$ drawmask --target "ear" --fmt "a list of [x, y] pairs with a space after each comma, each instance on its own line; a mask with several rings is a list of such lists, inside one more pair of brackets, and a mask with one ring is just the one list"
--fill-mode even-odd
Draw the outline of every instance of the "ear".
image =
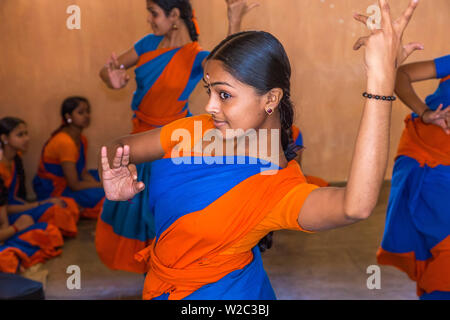
[[169, 18], [173, 20], [174, 21], [178, 21], [176, 20], [180, 19], [181, 15], [180, 10], [177, 8], [173, 8], [175, 9], [172, 9], [169, 15]]
[[266, 93], [265, 103], [265, 107], [266, 111], [270, 107], [274, 112], [279, 105], [283, 97], [283, 90], [280, 88], [275, 88], [270, 90], [270, 91]]
[[0, 137], [2, 143], [7, 142], [7, 135], [6, 134], [2, 134]]

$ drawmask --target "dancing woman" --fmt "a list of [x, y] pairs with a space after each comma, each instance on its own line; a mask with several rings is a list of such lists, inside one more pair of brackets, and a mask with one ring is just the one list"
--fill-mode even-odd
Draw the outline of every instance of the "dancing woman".
[[[137, 89], [133, 96], [132, 107], [134, 115], [132, 133], [136, 134], [159, 128], [173, 121], [193, 115], [189, 112], [188, 99], [203, 76], [203, 65], [209, 52], [202, 50], [198, 42], [199, 28], [189, 0], [149, 0], [146, 5], [149, 12], [148, 21], [154, 31], [140, 40], [130, 49], [116, 58], [114, 53], [100, 72], [101, 77], [109, 88], [118, 89], [125, 87], [130, 79], [125, 70], [135, 67]], [[96, 239], [96, 247], [100, 258], [109, 268], [137, 272], [144, 272], [134, 259], [134, 254], [147, 246], [154, 235], [154, 220], [146, 214], [148, 206], [148, 197], [143, 193], [136, 196], [132, 201], [124, 203], [105, 201], [100, 219], [97, 224]], [[244, 0], [227, 0], [229, 34], [239, 31], [243, 16], [259, 4], [249, 4]], [[149, 184], [152, 164], [143, 162], [137, 169], [139, 179]]]
[[[151, 200], [147, 215], [154, 215], [156, 235], [151, 244], [136, 256], [146, 267], [147, 274], [143, 294], [143, 299], [274, 299], [275, 295], [263, 267], [259, 249], [256, 245], [269, 231], [284, 229], [314, 232], [349, 225], [369, 217], [376, 204], [387, 165], [391, 109], [397, 68], [414, 50], [402, 48], [402, 35], [417, 5], [413, 0], [399, 20], [392, 21], [387, 0], [379, 0], [382, 12], [382, 28], [358, 40], [356, 47], [366, 46], [364, 63], [367, 73], [367, 98], [358, 134], [347, 186], [343, 188], [321, 188], [307, 183], [298, 165], [289, 153], [290, 140], [288, 133], [293, 121], [293, 110], [290, 98], [290, 64], [283, 47], [277, 39], [265, 32], [245, 32], [232, 35], [217, 46], [208, 57], [205, 67], [204, 79], [210, 98], [206, 107], [207, 114], [179, 120], [148, 133], [120, 138], [101, 150], [101, 175], [107, 199], [117, 201], [131, 199], [146, 187], [137, 177], [135, 164], [154, 160], [154, 165], [148, 192]], [[251, 148], [239, 148], [233, 143], [249, 130], [256, 133], [257, 147], [271, 152], [254, 158]], [[212, 136], [217, 146], [211, 148]]]
[[[405, 118], [405, 127], [400, 142], [393, 172], [391, 193], [389, 201], [383, 240], [377, 255], [378, 263], [394, 266], [407, 273], [410, 278], [417, 283], [417, 293], [421, 300], [434, 299], [450, 299], [450, 119], [450, 54], [433, 60], [408, 64], [399, 68], [395, 89], [399, 97], [414, 113]], [[423, 101], [414, 90], [413, 83], [429, 79], [441, 79], [437, 90]]]

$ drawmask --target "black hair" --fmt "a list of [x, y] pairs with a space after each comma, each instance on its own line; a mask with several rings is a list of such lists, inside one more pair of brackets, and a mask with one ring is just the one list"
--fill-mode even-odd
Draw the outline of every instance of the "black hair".
[[5, 205], [7, 204], [9, 191], [4, 182], [3, 178], [1, 176], [0, 178], [0, 207]]
[[72, 114], [75, 109], [83, 102], [87, 104], [90, 109], [90, 103], [87, 98], [86, 98], [79, 96], [72, 96], [74, 97], [69, 97], [64, 100], [61, 106], [60, 115], [61, 113], [62, 123], [59, 128], [54, 131], [51, 135], [51, 137], [52, 137], [58, 133], [65, 127], [69, 125], [69, 124], [65, 116], [67, 114]]
[[[25, 182], [25, 173], [23, 163], [21, 158], [18, 153], [14, 158], [15, 169], [17, 173], [18, 181], [18, 191], [17, 196], [25, 200], [27, 198], [27, 194]], [[5, 117], [0, 120], [0, 135], [4, 134], [9, 135], [15, 128], [21, 124], [26, 124], [24, 120], [18, 118], [12, 117]], [[3, 141], [0, 142], [2, 149], [4, 149]]]
[[[290, 96], [290, 88], [291, 66], [287, 55], [282, 44], [274, 36], [269, 33], [260, 31], [248, 31], [234, 34], [228, 37], [219, 44], [209, 55], [206, 60], [218, 60], [222, 62], [226, 71], [241, 82], [254, 88], [259, 95], [263, 95], [275, 88], [279, 88], [283, 90], [283, 96], [278, 107], [281, 125], [281, 140], [283, 149], [287, 160], [290, 161], [296, 157], [295, 146], [292, 136], [292, 128], [294, 117], [294, 108]], [[259, 247], [262, 252], [268, 249], [272, 246], [272, 242], [273, 233], [271, 232], [258, 243]]]
[[187, 27], [192, 41], [198, 41], [198, 35], [197, 31], [193, 18], [194, 20], [193, 10], [191, 4], [189, 0], [150, 0], [160, 7], [164, 11], [166, 16], [170, 16], [169, 15], [173, 9], [178, 8], [180, 12], [180, 16], [183, 20]]

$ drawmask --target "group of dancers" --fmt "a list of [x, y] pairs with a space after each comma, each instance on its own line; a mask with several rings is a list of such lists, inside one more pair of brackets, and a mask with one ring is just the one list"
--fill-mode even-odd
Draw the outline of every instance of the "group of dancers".
[[[271, 247], [273, 231], [287, 229], [311, 233], [346, 226], [368, 218], [376, 205], [387, 166], [392, 104], [396, 95], [414, 112], [407, 117], [395, 164], [383, 240], [376, 255], [379, 263], [398, 267], [417, 283], [417, 294], [422, 299], [450, 299], [450, 200], [446, 195], [450, 178], [450, 56], [413, 64], [404, 64], [407, 58], [423, 45], [416, 43], [403, 45], [402, 36], [418, 4], [413, 0], [398, 19], [392, 19], [387, 0], [379, 0], [382, 16], [382, 26], [357, 40], [354, 50], [364, 47], [364, 64], [367, 75], [366, 93], [355, 93], [365, 100], [347, 185], [341, 188], [330, 187], [325, 180], [303, 175], [300, 162], [303, 145], [301, 131], [294, 125], [294, 107], [290, 97], [291, 65], [282, 44], [270, 33], [259, 31], [239, 32], [244, 15], [258, 5], [242, 0], [227, 0], [229, 36], [208, 53], [198, 45], [199, 28], [189, 0], [147, 0], [148, 21], [154, 31], [119, 56], [112, 54], [99, 74], [109, 88], [119, 90], [131, 80], [126, 70], [135, 67], [137, 88], [132, 101], [133, 129], [130, 135], [118, 138], [104, 146], [99, 154], [99, 176], [86, 169], [87, 140], [81, 133], [89, 124], [90, 103], [83, 97], [73, 97], [64, 102], [61, 113], [63, 123], [44, 146], [37, 175], [32, 182], [39, 201], [27, 204], [20, 155], [26, 148], [28, 137], [25, 121], [13, 118], [2, 119], [0, 123], [3, 157], [0, 168], [5, 188], [0, 224], [0, 271], [13, 272], [60, 253], [63, 236], [74, 236], [79, 215], [97, 219], [96, 248], [101, 261], [110, 268], [146, 274], [143, 299], [276, 299], [275, 295], [262, 263], [261, 252]], [[201, 80], [209, 97], [204, 114], [194, 116], [189, 112], [188, 98]], [[412, 83], [427, 79], [441, 79], [438, 89], [423, 101], [414, 91]], [[238, 145], [249, 131], [255, 132], [256, 150]], [[24, 241], [41, 253], [32, 255], [18, 248]], [[367, 17], [356, 14], [355, 19], [366, 25]], [[4, 268], [13, 255], [17, 261]], [[38, 238], [47, 244], [36, 243]]]

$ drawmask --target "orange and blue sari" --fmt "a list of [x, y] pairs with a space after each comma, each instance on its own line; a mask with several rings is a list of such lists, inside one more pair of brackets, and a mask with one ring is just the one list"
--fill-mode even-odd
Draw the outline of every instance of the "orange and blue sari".
[[[135, 50], [139, 57], [135, 72], [136, 76], [137, 88], [132, 101], [132, 109], [134, 113], [132, 133], [143, 132], [158, 128], [178, 119], [191, 116], [188, 106], [188, 99], [203, 75], [202, 63], [209, 53], [202, 50], [197, 41], [190, 43], [182, 47], [157, 49], [163, 37], [151, 34], [138, 41], [135, 45]], [[105, 200], [100, 218], [97, 227], [97, 247], [104, 262], [110, 268], [129, 271], [144, 270], [138, 268], [134, 259], [134, 254], [146, 247], [149, 240], [154, 237], [154, 222], [152, 216], [146, 214], [149, 206], [148, 198], [145, 192], [137, 195], [131, 202], [114, 202]], [[152, 167], [150, 163], [137, 165], [138, 179], [149, 186]], [[118, 257], [113, 253], [119, 251], [128, 251], [128, 255]], [[102, 239], [108, 239], [106, 243], [102, 243]]]
[[[38, 199], [43, 200], [53, 197], [63, 197], [73, 199], [82, 209], [80, 215], [85, 218], [97, 219], [102, 207], [104, 199], [104, 192], [102, 188], [92, 188], [78, 191], [74, 191], [69, 188], [61, 164], [63, 162], [75, 162], [79, 180], [82, 176], [82, 172], [86, 169], [87, 139], [82, 135], [80, 146], [78, 147], [73, 139], [66, 132], [59, 132], [52, 137], [43, 148], [37, 174], [33, 180], [33, 187]], [[89, 170], [87, 171], [99, 182], [98, 172], [95, 170]]]
[[137, 89], [134, 94], [132, 104], [132, 109], [134, 113], [133, 124], [133, 133], [143, 132], [163, 126], [171, 122], [191, 115], [188, 106], [189, 97], [203, 76], [203, 70], [202, 63], [209, 53], [202, 50], [197, 42], [192, 42], [182, 47], [172, 48], [157, 48], [164, 37], [150, 34], [137, 42], [134, 47], [139, 57], [135, 70]]
[[[18, 272], [20, 266], [27, 268], [39, 263], [42, 263], [53, 257], [58, 256], [63, 251], [59, 248], [63, 245], [63, 238], [57, 227], [43, 222], [39, 222], [13, 236], [0, 245], [0, 272], [9, 273], [14, 273]], [[14, 222], [10, 218], [10, 224]]]
[[[180, 142], [192, 146], [202, 140], [202, 135], [196, 137], [194, 122], [201, 123], [203, 134], [214, 127], [211, 115], [202, 115], [178, 120], [162, 128], [160, 138], [165, 154], [162, 159], [152, 162], [150, 181], [146, 189], [149, 203], [146, 214], [154, 220], [154, 237], [146, 240], [147, 247], [137, 253], [135, 263], [136, 271], [147, 273], [143, 291], [143, 299], [171, 300], [178, 299], [217, 299], [270, 300], [276, 297], [263, 266], [258, 243], [269, 232], [282, 229], [304, 231], [298, 223], [298, 215], [306, 198], [318, 186], [307, 184], [297, 162], [293, 159], [284, 170], [266, 161], [246, 156], [216, 156], [193, 152], [191, 147], [183, 147], [186, 153], [178, 154], [179, 140], [172, 141], [172, 133], [178, 129], [187, 130], [192, 136]], [[102, 260], [119, 261], [128, 254], [129, 244], [114, 251], [99, 251]], [[130, 228], [128, 234], [139, 233]], [[101, 237], [107, 234], [96, 234]]]
[[[10, 223], [14, 223], [21, 215], [30, 215], [35, 222], [45, 222], [56, 226], [64, 236], [73, 237], [77, 234], [77, 224], [79, 217], [79, 210], [75, 201], [69, 198], [60, 197], [65, 202], [66, 206], [64, 207], [50, 203], [46, 203], [32, 209], [9, 215], [9, 219]], [[26, 202], [18, 197], [18, 178], [15, 166], [13, 163], [11, 170], [7, 169], [4, 164], [0, 163], [0, 175], [3, 179], [5, 185], [8, 190], [8, 205], [10, 206], [27, 204]]]
[[[384, 234], [382, 242], [377, 254], [378, 263], [393, 266], [405, 272], [411, 279], [417, 283], [417, 294], [422, 300], [435, 299], [450, 299], [450, 143], [450, 139], [440, 127], [424, 124], [416, 114], [407, 115], [405, 122], [406, 126], [402, 135], [393, 172], [391, 192], [389, 200]], [[426, 103], [430, 109], [435, 110], [440, 104], [444, 104], [444, 108], [450, 106], [450, 55], [435, 60], [437, 74], [437, 78], [441, 80], [438, 88], [435, 93], [426, 98]]]

